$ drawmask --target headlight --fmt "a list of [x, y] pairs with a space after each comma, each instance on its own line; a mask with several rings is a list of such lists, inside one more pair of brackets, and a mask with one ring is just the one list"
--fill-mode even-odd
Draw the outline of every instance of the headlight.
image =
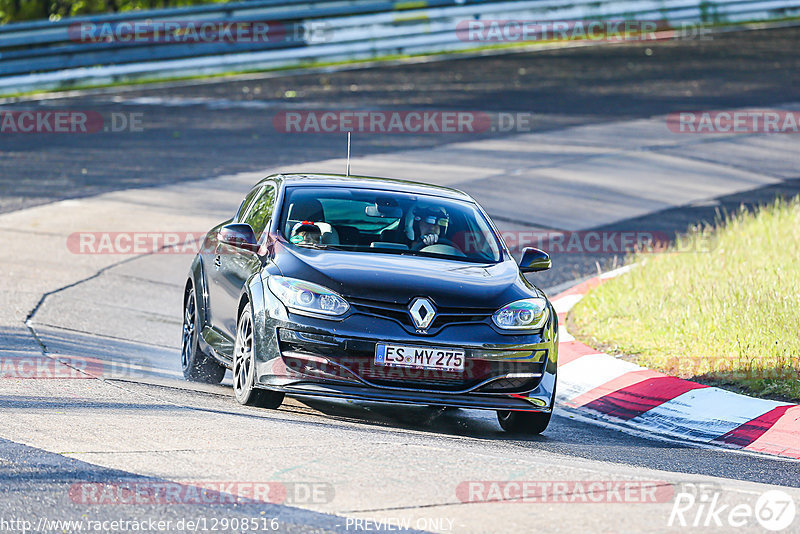
[[493, 314], [492, 319], [496, 326], [502, 329], [517, 330], [523, 330], [537, 329], [542, 327], [547, 319], [548, 315], [547, 301], [543, 298], [533, 298], [516, 301], [506, 305]]
[[273, 275], [268, 278], [268, 287], [283, 303], [288, 309], [302, 314], [303, 312], [333, 316], [340, 316], [348, 311], [349, 305], [343, 298], [334, 292], [322, 286], [302, 280]]

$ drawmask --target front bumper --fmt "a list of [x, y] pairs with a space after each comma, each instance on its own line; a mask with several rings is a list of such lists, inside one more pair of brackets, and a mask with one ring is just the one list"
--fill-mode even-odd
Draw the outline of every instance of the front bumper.
[[[556, 378], [558, 343], [556, 314], [551, 310], [550, 318], [541, 333], [501, 334], [487, 324], [451, 325], [430, 336], [413, 335], [391, 320], [352, 314], [340, 322], [289, 313], [289, 317], [277, 317], [265, 312], [260, 346], [257, 350], [256, 370], [258, 386], [291, 394], [333, 397], [395, 403], [438, 405], [465, 408], [549, 412], [553, 407]], [[373, 363], [376, 343], [386, 343], [465, 350], [466, 363], [464, 373], [378, 366]]]
[[[420, 392], [402, 392], [336, 384], [329, 384], [306, 382], [298, 382], [287, 386], [270, 388], [281, 390], [288, 394], [343, 398], [357, 400], [417, 405], [419, 404], [471, 409], [508, 410], [549, 412], [552, 410], [551, 399], [547, 391], [533, 392], [526, 396], [518, 398], [510, 396], [492, 395], [481, 396], [471, 395], [448, 395]], [[534, 405], [533, 402], [539, 402], [541, 406]]]

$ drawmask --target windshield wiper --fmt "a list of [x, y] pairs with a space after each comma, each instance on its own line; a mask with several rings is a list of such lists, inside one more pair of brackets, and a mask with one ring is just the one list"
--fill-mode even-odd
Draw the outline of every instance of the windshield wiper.
[[486, 258], [482, 258], [467, 256], [448, 255], [421, 251], [405, 251], [403, 255], [419, 257], [460, 261], [469, 263], [492, 264], [498, 263], [500, 261], [491, 260]]

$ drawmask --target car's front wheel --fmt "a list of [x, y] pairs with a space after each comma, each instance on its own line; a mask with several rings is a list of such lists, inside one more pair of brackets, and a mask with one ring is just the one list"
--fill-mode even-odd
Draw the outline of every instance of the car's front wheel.
[[506, 431], [510, 433], [536, 435], [542, 433], [548, 427], [551, 417], [551, 413], [535, 412], [505, 411], [497, 411], [497, 415], [500, 426]]
[[221, 383], [227, 368], [202, 352], [199, 347], [199, 320], [197, 310], [197, 301], [195, 292], [192, 288], [186, 295], [184, 303], [184, 315], [182, 333], [181, 363], [184, 376], [187, 380], [210, 383]]
[[234, 345], [234, 363], [233, 367], [234, 393], [236, 400], [241, 404], [272, 409], [278, 408], [284, 399], [284, 393], [255, 388], [255, 366], [254, 333], [252, 314], [250, 306], [246, 305], [239, 318], [237, 326], [237, 333]]

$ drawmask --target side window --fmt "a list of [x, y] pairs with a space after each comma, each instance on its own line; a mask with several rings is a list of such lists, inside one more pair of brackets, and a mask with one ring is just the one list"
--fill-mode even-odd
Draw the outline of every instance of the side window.
[[257, 238], [259, 238], [267, 226], [271, 218], [273, 212], [275, 199], [275, 189], [274, 185], [268, 184], [263, 189], [259, 195], [254, 201], [248, 210], [243, 222], [248, 224], [252, 227]]
[[258, 186], [255, 187], [248, 193], [240, 206], [236, 216], [236, 221], [242, 222], [245, 214], [252, 203], [257, 194], [262, 190], [262, 187]]

